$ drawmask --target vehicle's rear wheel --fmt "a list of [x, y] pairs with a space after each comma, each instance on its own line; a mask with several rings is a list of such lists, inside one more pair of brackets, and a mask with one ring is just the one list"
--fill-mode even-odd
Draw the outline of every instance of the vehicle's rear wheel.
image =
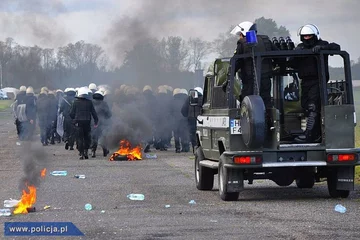
[[337, 190], [337, 172], [336, 170], [328, 172], [327, 181], [329, 195], [333, 198], [346, 198], [349, 196], [350, 192], [349, 190]]
[[219, 186], [219, 190], [220, 198], [225, 201], [234, 201], [238, 200], [239, 194], [239, 192], [227, 192], [227, 180], [228, 178], [227, 173], [227, 169], [224, 167], [222, 162], [220, 162], [219, 167], [218, 174]]
[[198, 190], [212, 190], [214, 182], [214, 170], [200, 165], [200, 161], [204, 160], [205, 158], [201, 147], [198, 147], [195, 152], [195, 174], [196, 186]]
[[297, 171], [296, 184], [298, 188], [311, 188], [314, 186], [315, 182], [315, 169], [313, 168], [305, 168], [301, 169], [298, 169]]
[[292, 184], [294, 180], [294, 173], [293, 169], [281, 168], [277, 169], [275, 169], [272, 171], [273, 177], [272, 175], [271, 180], [275, 182], [278, 186], [284, 187], [288, 186]]
[[263, 146], [265, 137], [265, 106], [263, 101], [261, 97], [257, 95], [251, 95], [245, 97], [242, 102], [241, 109], [241, 117], [240, 122], [242, 134], [242, 138], [245, 145], [249, 148], [258, 148]]

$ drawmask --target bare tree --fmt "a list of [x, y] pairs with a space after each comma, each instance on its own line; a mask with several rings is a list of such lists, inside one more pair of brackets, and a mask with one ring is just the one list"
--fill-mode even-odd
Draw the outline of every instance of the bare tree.
[[3, 88], [3, 83], [6, 82], [4, 83], [8, 82], [4, 78], [6, 70], [6, 66], [9, 62], [13, 56], [13, 45], [15, 45], [16, 44], [12, 38], [7, 38], [5, 41], [5, 42], [0, 41], [0, 72], [1, 70], [0, 77], [0, 87]]
[[209, 54], [211, 50], [211, 46], [209, 42], [201, 40], [200, 38], [190, 38], [187, 43], [189, 51], [188, 63], [188, 67], [195, 69], [193, 70], [201, 69], [202, 67], [201, 61]]

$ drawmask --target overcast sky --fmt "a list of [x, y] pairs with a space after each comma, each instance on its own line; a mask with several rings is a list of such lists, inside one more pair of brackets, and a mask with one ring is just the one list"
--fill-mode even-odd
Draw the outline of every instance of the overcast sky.
[[[360, 57], [359, 39], [360, 18], [357, 12], [360, 8], [360, 0], [333, 0], [329, 1], [305, 0], [299, 2], [278, 0], [249, 0], [181, 0], [177, 1], [173, 0], [0, 0], [0, 39], [3, 40], [7, 37], [13, 37], [17, 43], [28, 45], [38, 45], [42, 47], [57, 47], [79, 40], [99, 44], [107, 50], [107, 54], [113, 59], [120, 59], [121, 53], [128, 48], [139, 38], [150, 36], [161, 36], [178, 35], [185, 38], [198, 37], [208, 40], [213, 40], [219, 33], [227, 30], [230, 25], [237, 24], [242, 21], [253, 20], [260, 17], [271, 18], [291, 31], [292, 39], [297, 40], [296, 32], [299, 27], [307, 23], [312, 23], [318, 25], [321, 36], [324, 40], [338, 42], [342, 48], [350, 53], [351, 59], [356, 60]], [[333, 66], [338, 65], [339, 61], [331, 61]]]

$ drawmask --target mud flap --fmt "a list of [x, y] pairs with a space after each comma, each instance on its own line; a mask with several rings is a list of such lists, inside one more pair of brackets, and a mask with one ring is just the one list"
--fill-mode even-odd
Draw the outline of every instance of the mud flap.
[[244, 188], [244, 177], [243, 170], [239, 169], [234, 169], [228, 168], [226, 169], [227, 173], [227, 192], [241, 192]]
[[355, 167], [353, 166], [340, 166], [342, 167], [337, 167], [337, 182], [336, 189], [339, 190], [346, 190], [353, 191], [354, 189], [354, 183]]

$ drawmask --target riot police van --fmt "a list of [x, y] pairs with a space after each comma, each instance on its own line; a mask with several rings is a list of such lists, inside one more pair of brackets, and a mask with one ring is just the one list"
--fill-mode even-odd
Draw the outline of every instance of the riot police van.
[[[281, 50], [240, 55], [232, 58], [215, 59], [212, 73], [207, 74], [204, 81], [202, 102], [198, 104], [196, 93], [191, 93], [190, 101], [191, 105], [201, 104], [201, 113], [198, 117], [196, 136], [198, 145], [195, 154], [195, 177], [197, 190], [213, 190], [215, 174], [217, 175], [220, 198], [226, 201], [236, 201], [244, 187], [244, 180], [253, 185], [253, 180], [268, 179], [280, 186], [289, 186], [295, 181], [298, 188], [312, 188], [316, 182], [327, 181], [329, 195], [334, 198], [347, 198], [354, 187], [355, 166], [360, 164], [359, 157], [360, 149], [355, 148], [355, 135], [354, 131], [356, 123], [349, 55], [346, 51], [325, 51], [315, 54], [310, 50]], [[299, 134], [303, 133], [306, 115], [300, 104], [301, 90], [296, 69], [281, 65], [275, 66], [272, 75], [272, 108], [266, 110], [262, 98], [256, 94], [245, 97], [240, 104], [238, 97], [240, 83], [234, 70], [236, 59], [253, 57], [258, 88], [261, 83], [261, 64], [264, 59], [280, 59], [284, 60], [302, 56], [313, 56], [316, 60], [320, 78], [319, 82], [321, 91], [321, 138], [319, 142], [299, 143], [294, 140]], [[343, 60], [344, 72], [344, 79], [333, 81], [326, 81], [326, 75], [325, 56], [338, 56]], [[224, 80], [228, 82], [226, 92], [223, 87]], [[288, 91], [289, 87], [299, 91]]]

